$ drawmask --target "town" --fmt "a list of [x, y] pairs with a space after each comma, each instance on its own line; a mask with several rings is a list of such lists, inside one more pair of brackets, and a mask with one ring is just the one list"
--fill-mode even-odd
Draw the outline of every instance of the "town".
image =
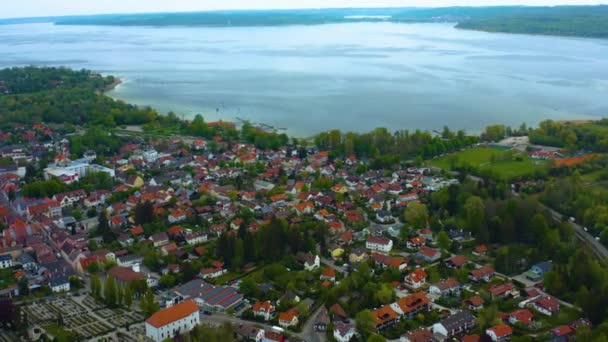
[[[558, 191], [539, 170], [574, 167], [598, 162], [597, 155], [571, 152], [533, 144], [524, 138], [486, 137], [428, 159], [381, 165], [356, 154], [338, 153], [321, 138], [316, 142], [288, 141], [273, 149], [239, 137], [238, 132], [261, 130], [224, 121], [204, 123], [218, 134], [209, 138], [193, 135], [164, 136], [129, 127], [107, 131], [42, 121], [15, 125], [0, 132], [0, 212], [2, 231], [0, 252], [1, 340], [114, 341], [220, 340], [269, 341], [507, 341], [592, 339], [606, 312], [597, 309], [607, 300], [593, 284], [607, 255], [598, 232], [593, 235], [575, 219], [548, 208], [534, 197]], [[478, 166], [523, 173], [521, 180], [515, 181], [460, 164], [463, 158], [488, 158]]]

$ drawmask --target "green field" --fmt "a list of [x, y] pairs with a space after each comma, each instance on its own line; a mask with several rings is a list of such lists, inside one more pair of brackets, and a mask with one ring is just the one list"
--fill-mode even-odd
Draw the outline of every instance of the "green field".
[[528, 156], [517, 151], [509, 150], [501, 150], [493, 148], [483, 147], [477, 147], [462, 151], [456, 152], [430, 161], [431, 165], [446, 170], [456, 169], [464, 167], [471, 169], [474, 173], [481, 174], [491, 174], [499, 179], [510, 180], [524, 177], [534, 175], [535, 172], [544, 170], [546, 167], [546, 162], [529, 158]]

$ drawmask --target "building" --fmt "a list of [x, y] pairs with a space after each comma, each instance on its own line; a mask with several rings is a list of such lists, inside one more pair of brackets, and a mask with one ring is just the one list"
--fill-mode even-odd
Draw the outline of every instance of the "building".
[[387, 253], [391, 251], [393, 247], [393, 242], [392, 240], [387, 238], [381, 237], [369, 236], [366, 242], [366, 248], [370, 250], [379, 252], [383, 253]]
[[2, 269], [9, 268], [13, 266], [13, 262], [12, 258], [10, 254], [5, 254], [7, 255], [0, 255], [0, 269]]
[[547, 272], [551, 271], [552, 267], [552, 262], [550, 261], [546, 261], [535, 264], [531, 267], [529, 271], [525, 273], [526, 276], [529, 280], [536, 281], [542, 280], [544, 276]]
[[426, 279], [428, 276], [424, 269], [419, 269], [405, 276], [404, 283], [409, 287], [415, 289], [417, 289], [425, 285], [426, 281]]
[[451, 338], [458, 335], [467, 333], [476, 325], [476, 318], [469, 313], [465, 311], [460, 311], [446, 318], [440, 322], [433, 325], [432, 329], [434, 333], [444, 336], [446, 338]]
[[255, 317], [261, 317], [265, 320], [267, 321], [271, 319], [275, 312], [275, 308], [273, 304], [269, 301], [262, 302], [258, 301], [253, 306], [252, 311]]
[[450, 295], [460, 295], [461, 286], [459, 282], [454, 278], [448, 278], [437, 283], [433, 284], [429, 288], [429, 293], [434, 294], [441, 296]]
[[115, 178], [115, 170], [94, 164], [89, 164], [89, 160], [83, 158], [78, 160], [71, 161], [67, 159], [57, 161], [53, 164], [49, 164], [47, 168], [44, 169], [44, 176], [46, 180], [53, 178], [57, 178], [69, 184], [77, 181], [83, 177], [88, 173], [93, 172], [103, 172], [108, 174], [111, 178]]
[[299, 317], [299, 313], [297, 309], [293, 308], [279, 314], [279, 325], [282, 327], [288, 327], [295, 326], [299, 323], [298, 319]]
[[348, 324], [340, 322], [335, 325], [333, 332], [334, 339], [339, 342], [348, 342], [352, 340], [357, 334], [356, 327], [354, 324]]
[[560, 305], [559, 301], [555, 298], [550, 296], [544, 296], [537, 300], [532, 303], [532, 306], [538, 311], [548, 316], [551, 316], [559, 313], [560, 309]]
[[437, 261], [441, 258], [441, 251], [438, 249], [425, 246], [422, 246], [415, 255], [416, 259], [424, 261], [430, 263]]
[[499, 325], [486, 329], [486, 334], [490, 337], [492, 341], [499, 342], [508, 341], [512, 335], [513, 331], [511, 327], [507, 325], [501, 324], [503, 325]]
[[533, 313], [526, 309], [520, 309], [513, 312], [509, 315], [509, 323], [512, 324], [520, 323], [527, 326], [533, 323]]
[[324, 306], [322, 306], [314, 322], [314, 330], [317, 332], [323, 332], [327, 331], [327, 329], [331, 321], [330, 320], [329, 314], [327, 310]]
[[426, 329], [418, 329], [411, 331], [404, 335], [400, 338], [400, 342], [435, 342], [436, 340], [434, 337], [432, 332]]
[[194, 300], [196, 304], [204, 310], [209, 311], [218, 311], [223, 312], [242, 303], [243, 299], [243, 295], [239, 294], [234, 288], [225, 286], [214, 286], [200, 279], [195, 279], [178, 287], [173, 290], [173, 297], [169, 302], [165, 303], [170, 306], [183, 301], [190, 300]]
[[495, 272], [493, 268], [489, 266], [483, 266], [481, 267], [473, 270], [468, 273], [468, 277], [471, 281], [478, 282], [489, 282]]
[[178, 334], [190, 331], [200, 322], [199, 309], [193, 300], [189, 300], [157, 312], [148, 318], [145, 322], [146, 336], [157, 342], [172, 338]]

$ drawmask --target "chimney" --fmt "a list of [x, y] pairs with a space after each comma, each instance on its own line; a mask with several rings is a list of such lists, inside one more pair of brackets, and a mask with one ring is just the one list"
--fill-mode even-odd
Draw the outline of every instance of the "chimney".
[[139, 263], [135, 263], [132, 267], [132, 269], [133, 271], [138, 273], [141, 272], [140, 269], [140, 265]]

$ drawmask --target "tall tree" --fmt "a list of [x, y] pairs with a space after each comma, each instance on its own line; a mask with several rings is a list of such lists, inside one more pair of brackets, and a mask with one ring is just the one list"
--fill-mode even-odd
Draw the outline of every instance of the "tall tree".
[[111, 307], [115, 307], [117, 303], [117, 293], [116, 284], [113, 277], [111, 275], [107, 275], [104, 287], [104, 299], [106, 304]]
[[404, 219], [415, 229], [419, 229], [423, 228], [427, 226], [429, 216], [427, 207], [423, 204], [418, 202], [412, 202], [406, 207], [404, 214]]

